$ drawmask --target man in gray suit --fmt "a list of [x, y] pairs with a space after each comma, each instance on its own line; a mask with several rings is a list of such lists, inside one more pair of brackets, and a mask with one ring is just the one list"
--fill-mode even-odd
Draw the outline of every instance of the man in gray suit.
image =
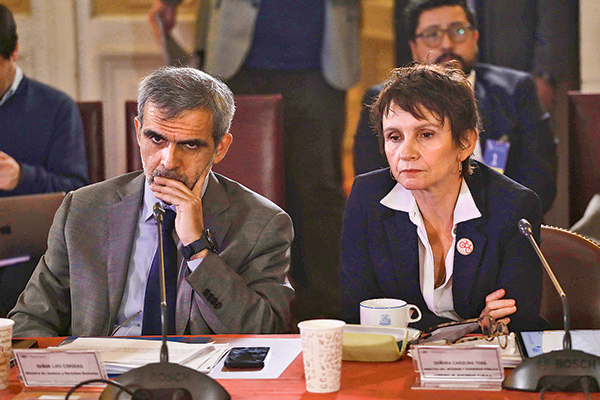
[[[345, 199], [342, 189], [342, 144], [346, 118], [346, 91], [359, 80], [359, 55], [360, 0], [201, 0], [198, 9], [195, 53], [203, 70], [224, 80], [236, 95], [280, 93], [284, 100], [284, 146], [286, 181], [286, 208], [293, 220], [296, 237], [293, 244], [291, 273], [298, 295], [293, 307], [294, 317], [300, 320], [319, 317], [339, 318], [341, 314], [339, 302], [339, 270], [340, 236]], [[158, 33], [157, 16], [162, 20], [165, 29], [168, 33], [176, 22], [176, 10], [183, 0], [155, 0], [150, 13], [153, 32]]]
[[[135, 121], [144, 170], [124, 175], [69, 193], [56, 215], [49, 236], [48, 249], [9, 317], [15, 321], [14, 336], [74, 335], [78, 336], [151, 334], [145, 321], [153, 316], [147, 303], [159, 303], [159, 299], [146, 294], [152, 278], [152, 261], [158, 245], [158, 233], [152, 217], [154, 204], [159, 201], [176, 213], [172, 237], [177, 247], [175, 280], [176, 304], [175, 319], [170, 333], [182, 334], [231, 333], [271, 333], [285, 331], [290, 320], [290, 305], [294, 292], [287, 280], [293, 231], [290, 217], [273, 203], [233, 181], [212, 172], [211, 167], [225, 156], [233, 137], [228, 132], [234, 111], [233, 95], [225, 84], [196, 69], [166, 67], [156, 71], [142, 81], [138, 97], [138, 116]], [[166, 247], [170, 235], [162, 235]]]

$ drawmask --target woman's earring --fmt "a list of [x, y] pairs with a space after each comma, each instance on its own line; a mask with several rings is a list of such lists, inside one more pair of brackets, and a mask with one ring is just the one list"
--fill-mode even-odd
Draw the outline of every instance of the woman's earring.
[[462, 162], [459, 162], [458, 172], [459, 176], [462, 176], [463, 167]]

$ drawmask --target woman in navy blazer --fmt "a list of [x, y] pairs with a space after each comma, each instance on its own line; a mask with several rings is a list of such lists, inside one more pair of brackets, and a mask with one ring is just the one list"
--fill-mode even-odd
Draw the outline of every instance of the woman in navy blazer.
[[460, 70], [437, 66], [417, 64], [394, 70], [372, 110], [373, 126], [377, 127], [383, 150], [391, 167], [357, 176], [346, 205], [342, 237], [342, 259], [341, 288], [344, 319], [349, 323], [359, 323], [359, 302], [366, 299], [386, 297], [402, 299], [419, 307], [424, 317], [412, 326], [422, 329], [444, 322], [488, 315], [507, 324], [510, 330], [543, 329], [546, 325], [539, 313], [541, 294], [541, 264], [526, 238], [519, 233], [518, 221], [524, 217], [532, 224], [535, 238], [539, 240], [541, 217], [540, 200], [534, 192], [469, 157], [477, 144], [480, 121], [472, 88]]

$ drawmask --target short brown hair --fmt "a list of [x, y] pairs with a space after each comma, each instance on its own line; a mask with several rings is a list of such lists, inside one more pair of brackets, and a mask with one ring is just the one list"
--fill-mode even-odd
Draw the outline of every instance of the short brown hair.
[[[372, 108], [370, 114], [372, 126], [377, 130], [380, 146], [380, 150], [384, 155], [383, 119], [391, 110], [393, 104], [420, 120], [425, 119], [424, 109], [430, 111], [443, 125], [448, 119], [450, 126], [453, 142], [458, 148], [462, 147], [468, 131], [474, 131], [480, 132], [481, 122], [473, 89], [462, 70], [455, 68], [452, 63], [448, 66], [414, 63], [410, 66], [394, 69]], [[463, 162], [463, 175], [471, 173], [471, 156]]]
[[0, 56], [7, 60], [9, 60], [15, 51], [18, 38], [16, 29], [16, 25], [14, 17], [10, 10], [4, 5], [0, 3]]

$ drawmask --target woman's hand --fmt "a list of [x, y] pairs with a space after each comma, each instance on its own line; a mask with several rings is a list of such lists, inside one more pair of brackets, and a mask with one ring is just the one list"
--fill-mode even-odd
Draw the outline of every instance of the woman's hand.
[[515, 299], [503, 299], [506, 293], [504, 289], [499, 289], [486, 296], [486, 305], [479, 316], [490, 315], [496, 322], [502, 322], [507, 326], [511, 319], [507, 316], [515, 313], [517, 309]]

